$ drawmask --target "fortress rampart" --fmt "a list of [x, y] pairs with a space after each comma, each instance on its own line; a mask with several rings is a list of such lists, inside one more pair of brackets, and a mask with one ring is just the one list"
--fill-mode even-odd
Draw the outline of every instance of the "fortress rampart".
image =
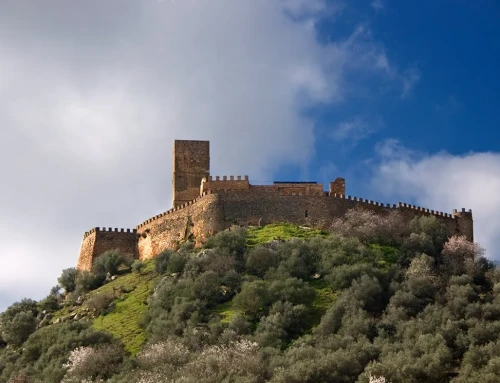
[[[445, 224], [449, 235], [465, 235], [469, 240], [473, 241], [473, 223], [471, 210], [454, 211], [450, 214], [402, 203], [392, 205], [345, 195], [345, 179], [339, 178], [329, 184], [329, 191], [324, 191], [323, 185], [313, 182], [276, 182], [270, 185], [251, 185], [248, 176], [210, 176], [205, 168], [209, 164], [208, 153], [208, 141], [176, 141], [174, 148], [173, 208], [155, 216], [138, 225], [135, 229], [115, 229], [95, 228], [85, 233], [77, 265], [78, 269], [89, 270], [94, 259], [107, 250], [118, 249], [125, 253], [129, 253], [142, 260], [153, 258], [165, 249], [176, 249], [183, 241], [192, 240], [198, 245], [202, 244], [208, 237], [235, 224], [242, 225], [259, 225], [282, 222], [287, 222], [299, 225], [308, 225], [328, 230], [333, 220], [343, 216], [350, 209], [358, 207], [372, 211], [378, 214], [387, 214], [397, 209], [408, 223], [416, 216], [434, 216]], [[194, 164], [194, 172], [190, 171], [190, 165]], [[181, 171], [176, 178], [176, 169]], [[196, 154], [200, 150], [200, 159]]]
[[93, 260], [102, 253], [108, 250], [118, 249], [125, 254], [131, 254], [135, 257], [137, 257], [137, 235], [135, 229], [122, 229], [102, 228], [96, 227], [85, 233], [77, 265], [77, 269], [90, 270]]

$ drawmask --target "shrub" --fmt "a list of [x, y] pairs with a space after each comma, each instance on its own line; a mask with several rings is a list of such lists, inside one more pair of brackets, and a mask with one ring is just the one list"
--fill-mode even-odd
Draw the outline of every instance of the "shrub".
[[64, 290], [68, 293], [73, 292], [76, 288], [77, 282], [78, 270], [75, 268], [69, 268], [63, 270], [60, 277], [58, 278], [58, 282], [60, 286], [64, 288]]
[[309, 310], [303, 305], [294, 305], [289, 302], [280, 302], [273, 303], [268, 316], [262, 318], [257, 328], [256, 333], [257, 338], [261, 346], [265, 347], [269, 346], [277, 348], [282, 348], [292, 339], [301, 333], [307, 326], [306, 318]]
[[473, 276], [480, 270], [480, 259], [485, 255], [485, 249], [480, 246], [479, 244], [468, 241], [465, 236], [452, 236], [444, 245], [442, 255], [442, 262], [447, 272], [453, 275], [459, 275], [465, 273]]
[[94, 295], [86, 301], [85, 306], [94, 311], [94, 315], [99, 315], [105, 311], [110, 305], [114, 300], [114, 296], [112, 292], [102, 292]]
[[0, 328], [2, 332], [1, 336], [6, 343], [17, 346], [21, 345], [35, 330], [38, 323], [37, 317], [38, 313], [38, 306], [36, 301], [29, 299], [24, 299], [19, 302], [17, 302], [8, 307], [4, 313], [0, 316]]
[[280, 301], [285, 302], [289, 302], [295, 305], [302, 304], [308, 305], [312, 303], [316, 295], [315, 289], [311, 287], [305, 282], [296, 278], [288, 278], [284, 280], [276, 280], [269, 283], [268, 288], [268, 294], [270, 301], [270, 303]]
[[71, 351], [68, 361], [64, 366], [67, 370], [64, 382], [80, 382], [85, 379], [89, 379], [93, 381], [97, 379], [108, 379], [118, 372], [125, 355], [124, 349], [115, 344], [105, 344], [92, 347], [80, 347]]
[[133, 272], [138, 273], [139, 273], [143, 270], [146, 265], [145, 263], [139, 260], [135, 260], [131, 267]]
[[377, 242], [389, 244], [399, 243], [404, 236], [408, 234], [408, 225], [405, 224], [402, 215], [396, 211], [392, 211], [386, 215], [381, 215], [366, 209], [358, 208], [348, 210], [344, 216], [333, 221], [330, 227], [331, 230], [349, 237], [355, 237], [364, 243], [368, 243]]
[[2, 336], [5, 341], [9, 344], [17, 346], [21, 345], [35, 330], [38, 323], [36, 318], [31, 311], [21, 311], [14, 315], [14, 316], [11, 320], [7, 321], [2, 324]]
[[118, 249], [115, 250], [109, 250], [103, 253], [98, 257], [94, 260], [92, 267], [92, 272], [99, 275], [109, 273], [110, 275], [114, 275], [118, 272], [119, 267], [123, 265], [129, 268], [133, 262], [133, 257], [129, 255], [122, 254]]
[[256, 318], [259, 314], [263, 314], [266, 307], [270, 304], [271, 300], [269, 294], [268, 283], [261, 280], [257, 280], [252, 282], [244, 282], [240, 293], [236, 295], [233, 301], [234, 307], [240, 310], [252, 318]]
[[175, 255], [175, 251], [167, 249], [167, 250], [162, 251], [158, 256], [154, 258], [155, 267], [155, 271], [160, 275], [166, 273], [168, 268], [170, 258], [174, 253]]
[[187, 257], [176, 252], [170, 256], [170, 257], [168, 261], [168, 267], [167, 269], [169, 273], [178, 273], [182, 272], [186, 263], [187, 259]]
[[438, 221], [436, 217], [432, 215], [427, 217], [428, 216], [417, 217], [413, 218], [410, 224], [410, 229], [412, 233], [419, 234], [423, 234], [427, 235], [430, 239], [433, 245], [435, 252], [427, 254], [434, 256], [440, 252], [448, 236], [447, 232], [446, 227], [442, 222]]
[[99, 273], [97, 274], [89, 271], [81, 270], [78, 274], [76, 288], [74, 292], [76, 295], [96, 289], [103, 285], [106, 277], [105, 274]]
[[49, 312], [54, 312], [60, 309], [60, 297], [50, 294], [44, 299], [40, 301], [38, 305], [40, 310], [42, 311]]
[[258, 246], [253, 248], [247, 253], [246, 258], [246, 269], [251, 273], [263, 277], [267, 270], [278, 265], [278, 254], [273, 250], [262, 246]]
[[280, 258], [280, 262], [278, 269], [289, 274], [290, 276], [306, 280], [309, 280], [316, 271], [317, 256], [307, 241], [293, 239], [279, 244], [277, 249]]
[[383, 280], [384, 276], [383, 272], [370, 264], [364, 263], [357, 263], [359, 264], [348, 265], [344, 265], [334, 268], [330, 274], [325, 277], [325, 278], [330, 284], [333, 290], [340, 290], [345, 289], [351, 286], [352, 282], [357, 279], [364, 275], [372, 277], [376, 277], [380, 280]]
[[222, 253], [230, 256], [234, 258], [236, 270], [241, 272], [244, 268], [244, 253], [246, 249], [246, 240], [247, 234], [246, 229], [239, 227], [238, 228], [221, 232], [210, 238], [205, 242], [204, 247], [208, 249], [217, 249]]

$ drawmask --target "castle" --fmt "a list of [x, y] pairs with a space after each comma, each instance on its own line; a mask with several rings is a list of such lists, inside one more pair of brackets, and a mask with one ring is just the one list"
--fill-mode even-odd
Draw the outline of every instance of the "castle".
[[208, 141], [194, 141], [176, 140], [174, 144], [173, 157], [173, 208], [160, 214], [154, 216], [141, 223], [134, 229], [117, 229], [96, 227], [85, 233], [77, 265], [77, 269], [90, 270], [94, 259], [107, 250], [118, 249], [125, 253], [130, 253], [142, 260], [153, 258], [164, 249], [176, 249], [184, 240], [193, 239], [200, 245], [210, 236], [235, 224], [242, 225], [260, 225], [279, 222], [285, 222], [328, 229], [334, 218], [342, 217], [350, 208], [359, 207], [368, 209], [378, 214], [386, 214], [396, 208], [408, 222], [416, 216], [426, 216], [433, 215], [446, 225], [450, 237], [457, 234], [466, 236], [468, 240], [473, 241], [473, 223], [471, 210], [454, 210], [452, 215], [403, 203], [392, 205], [345, 195], [345, 179], [339, 178], [329, 184], [329, 191], [325, 191], [322, 184], [310, 182], [275, 182], [271, 185], [251, 185], [247, 176], [210, 177], [210, 157]]

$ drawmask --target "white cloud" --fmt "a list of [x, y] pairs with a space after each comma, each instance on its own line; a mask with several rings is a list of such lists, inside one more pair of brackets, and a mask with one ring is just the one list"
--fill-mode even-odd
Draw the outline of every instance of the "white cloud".
[[452, 209], [472, 209], [474, 222], [474, 230], [475, 240], [485, 247], [489, 258], [500, 260], [500, 222], [497, 218], [500, 214], [500, 200], [497, 195], [500, 188], [500, 153], [471, 153], [460, 155], [453, 155], [446, 153], [427, 154], [414, 152], [403, 147], [396, 141], [392, 140], [379, 147], [380, 161], [376, 167], [373, 175], [372, 186], [387, 197], [404, 199], [413, 198], [419, 206], [452, 213]]
[[341, 122], [335, 126], [330, 136], [334, 141], [351, 141], [353, 146], [354, 146], [361, 140], [367, 137], [378, 129], [380, 123], [375, 121], [370, 124], [365, 120], [359, 117], [354, 119]]
[[[335, 14], [336, 7], [324, 0], [250, 1], [157, 1], [149, 0], [125, 2], [118, 0], [73, 2], [38, 1], [6, 2], [0, 14], [0, 124], [2, 131], [0, 158], [5, 167], [0, 195], [0, 225], [8, 228], [0, 232], [2, 266], [0, 280], [9, 281], [1, 295], [20, 298], [25, 295], [39, 299], [48, 292], [62, 269], [75, 265], [83, 232], [94, 226], [132, 227], [144, 219], [170, 207], [171, 153], [174, 139], [211, 139], [212, 171], [219, 174], [250, 174], [253, 178], [268, 179], [283, 165], [305, 165], [314, 153], [314, 120], [303, 115], [304, 108], [346, 100], [365, 84], [363, 78], [371, 75], [384, 82], [399, 82], [398, 76], [390, 75], [380, 66], [390, 66], [381, 46], [365, 31], [355, 31], [350, 38], [319, 44], [313, 22], [324, 13]], [[42, 270], [40, 284], [34, 284], [34, 276]], [[0, 310], [8, 303], [0, 298]], [[19, 286], [33, 286], [25, 291]]]
[[413, 68], [408, 70], [403, 74], [401, 76], [403, 87], [403, 89], [401, 95], [401, 99], [405, 99], [409, 97], [416, 84], [420, 81], [420, 75], [421, 77], [419, 70], [415, 68]]
[[383, 1], [381, 0], [373, 0], [370, 5], [372, 5], [370, 6], [376, 10], [376, 11], [380, 11], [384, 9], [385, 7], [385, 5]]

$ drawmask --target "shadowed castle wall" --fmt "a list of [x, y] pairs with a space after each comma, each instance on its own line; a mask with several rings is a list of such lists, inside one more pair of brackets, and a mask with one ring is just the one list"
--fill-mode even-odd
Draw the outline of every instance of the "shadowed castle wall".
[[173, 207], [177, 207], [183, 204], [193, 200], [200, 195], [200, 185], [203, 178], [209, 176], [210, 163], [209, 148], [209, 141], [195, 141], [175, 140], [173, 154]]
[[94, 259], [106, 251], [118, 249], [124, 254], [131, 254], [135, 257], [137, 257], [137, 236], [135, 230], [125, 229], [99, 228], [95, 228], [85, 233], [77, 265], [77, 268], [83, 270], [90, 270]]

